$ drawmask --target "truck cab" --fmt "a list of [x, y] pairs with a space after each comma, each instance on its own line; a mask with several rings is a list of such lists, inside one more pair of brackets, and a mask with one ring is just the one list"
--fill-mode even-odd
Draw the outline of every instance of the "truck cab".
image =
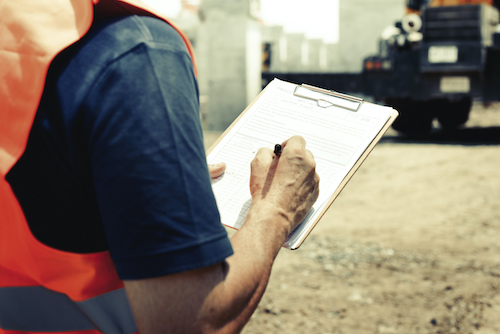
[[392, 127], [402, 133], [413, 135], [425, 134], [431, 130], [433, 122], [436, 118], [443, 129], [455, 129], [463, 125], [467, 121], [473, 99], [480, 99], [485, 102], [500, 100], [500, 37], [498, 4], [491, 0], [409, 0], [407, 4], [407, 13], [400, 21], [384, 30], [379, 42], [379, 53], [364, 59], [363, 78], [364, 93], [372, 96], [397, 109], [401, 114]]

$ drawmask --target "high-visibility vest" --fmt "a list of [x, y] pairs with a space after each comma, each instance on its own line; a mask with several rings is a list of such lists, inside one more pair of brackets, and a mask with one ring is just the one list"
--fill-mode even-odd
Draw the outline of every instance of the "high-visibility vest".
[[[29, 134], [41, 97], [49, 65], [58, 53], [81, 38], [90, 28], [93, 19], [94, 5], [100, 0], [14, 0], [0, 2], [0, 234], [0, 334], [11, 334], [23, 332], [96, 333], [135, 333], [137, 329], [124, 290], [108, 251], [86, 254], [78, 254], [56, 250], [37, 241], [30, 231], [22, 210], [5, 176], [22, 154], [26, 146]], [[179, 31], [195, 63], [192, 48], [187, 37], [164, 17], [138, 0], [102, 0], [101, 6], [112, 13], [148, 15], [162, 18]]]

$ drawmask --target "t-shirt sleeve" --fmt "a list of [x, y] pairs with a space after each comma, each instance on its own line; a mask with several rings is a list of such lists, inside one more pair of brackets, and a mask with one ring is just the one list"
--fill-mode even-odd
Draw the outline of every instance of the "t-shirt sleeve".
[[212, 189], [205, 156], [199, 112], [197, 87], [190, 58], [184, 48], [167, 43], [152, 42], [139, 44], [109, 64], [87, 96], [83, 105], [84, 125], [89, 136], [87, 143], [96, 194], [103, 221], [111, 255], [121, 279], [136, 279], [159, 276], [203, 267], [220, 262], [232, 254], [232, 249], [226, 232], [221, 223]]

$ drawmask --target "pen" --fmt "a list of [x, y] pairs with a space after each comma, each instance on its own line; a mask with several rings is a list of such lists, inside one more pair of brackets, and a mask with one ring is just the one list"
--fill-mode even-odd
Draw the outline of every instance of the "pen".
[[275, 155], [279, 157], [281, 154], [282, 150], [282, 146], [280, 144], [276, 144], [274, 150]]

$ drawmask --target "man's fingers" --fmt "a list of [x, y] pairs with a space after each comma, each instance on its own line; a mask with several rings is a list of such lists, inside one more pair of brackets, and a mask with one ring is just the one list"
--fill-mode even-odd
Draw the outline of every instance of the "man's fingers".
[[311, 163], [314, 163], [314, 168], [316, 167], [316, 163], [315, 162], [314, 157], [311, 151], [306, 149], [305, 151], [306, 157]]
[[274, 153], [273, 150], [270, 149], [265, 147], [261, 147], [263, 148], [260, 148], [256, 155], [254, 159], [254, 161], [259, 162], [265, 164], [270, 164], [272, 161], [274, 157]]
[[282, 143], [283, 150], [287, 145], [290, 147], [300, 147], [304, 148], [306, 146], [306, 142], [304, 138], [300, 136], [296, 135], [291, 137]]
[[226, 164], [223, 162], [216, 164], [209, 164], [208, 167], [210, 175], [211, 178], [214, 179], [218, 177], [223, 174], [226, 168]]
[[293, 153], [301, 155], [304, 154], [307, 160], [312, 166], [314, 169], [316, 165], [312, 151], [305, 149], [306, 145], [306, 142], [304, 138], [300, 136], [296, 135], [283, 142], [282, 146], [284, 151], [285, 150], [288, 152], [293, 154]]

